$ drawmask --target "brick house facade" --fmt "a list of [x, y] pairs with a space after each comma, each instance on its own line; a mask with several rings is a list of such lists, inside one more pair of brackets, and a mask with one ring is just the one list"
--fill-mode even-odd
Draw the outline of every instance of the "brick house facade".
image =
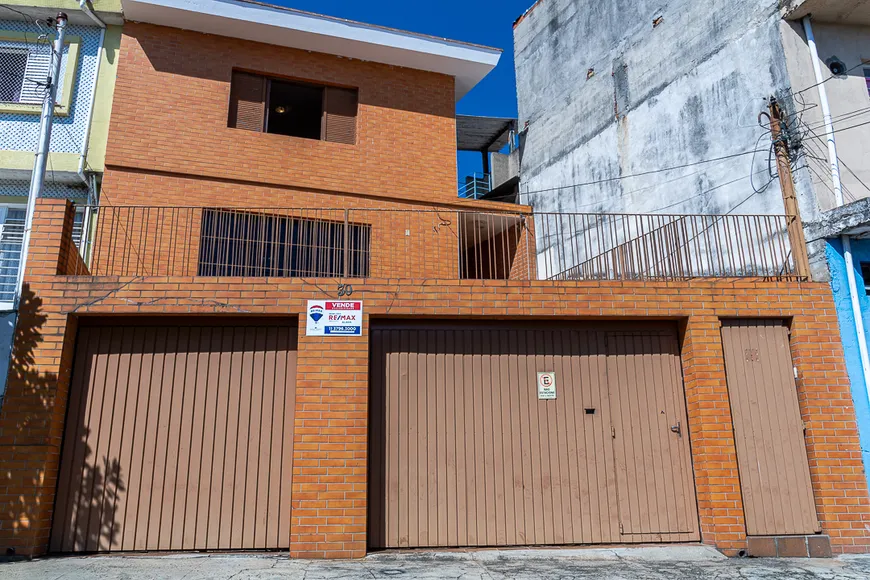
[[[531, 208], [456, 200], [455, 109], [456, 76], [165, 27], [158, 24], [128, 23], [122, 39], [101, 210], [89, 263], [82, 263], [71, 241], [73, 207], [62, 201], [39, 201], [7, 399], [0, 414], [0, 444], [5, 450], [0, 468], [0, 546], [19, 555], [139, 549], [117, 522], [117, 501], [132, 484], [128, 475], [110, 485], [109, 466], [117, 452], [122, 475], [130, 470], [124, 444], [108, 434], [139, 415], [102, 395], [102, 416], [114, 409], [109, 428], [96, 426], [95, 461], [106, 455], [105, 472], [90, 482], [87, 503], [56, 503], [59, 488], [70, 498], [61, 474], [71, 442], [70, 400], [82, 400], [83, 330], [93, 326], [180, 325], [203, 320], [216, 327], [250, 319], [279, 320], [296, 329], [294, 398], [282, 433], [293, 441], [278, 484], [289, 483], [290, 512], [278, 512], [279, 545], [293, 557], [357, 558], [371, 549], [373, 475], [372, 456], [372, 387], [384, 361], [372, 361], [373, 330], [396, 321], [521, 328], [526, 324], [665, 324], [674, 327], [687, 422], [688, 442], [668, 444], [689, 445], [694, 521], [672, 532], [646, 528], [624, 542], [702, 541], [732, 555], [747, 547], [748, 497], [741, 478], [722, 330], [723, 319], [777, 320], [789, 328], [788, 353], [793, 363], [818, 532], [788, 533], [817, 555], [814, 536], [829, 537], [833, 553], [867, 552], [870, 505], [830, 288], [826, 284], [788, 278], [737, 277], [672, 280], [538, 280], [535, 271], [541, 235], [528, 225]], [[319, 219], [348, 229], [352, 223], [371, 227], [368, 275], [357, 276], [202, 275], [203, 208], [267, 208], [276, 216], [300, 220], [297, 208], [310, 208]], [[359, 90], [356, 146], [227, 128], [227, 111], [234, 69]], [[489, 242], [486, 253], [504, 252], [511, 267], [478, 276], [464, 275], [462, 221], [476, 214], [497, 221], [499, 236], [524, 223], [517, 245]], [[353, 300], [363, 300], [365, 311], [362, 337], [306, 337], [307, 300], [340, 300], [339, 285], [353, 284]], [[198, 549], [199, 523], [191, 532], [144, 544], [145, 549]], [[86, 525], [63, 523], [58, 513], [77, 512], [95, 519]], [[571, 483], [562, 487], [566, 504], [581, 500]], [[174, 504], [157, 517], [170, 518], [188, 508]], [[162, 487], [162, 492], [185, 498], [183, 486]], [[133, 206], [163, 207], [165, 211], [133, 213]], [[580, 541], [526, 541], [519, 544], [576, 544]], [[236, 547], [260, 547], [253, 523], [253, 541]], [[164, 236], [159, 229], [169, 222], [177, 229]], [[505, 545], [498, 522], [495, 545]], [[398, 547], [414, 547], [407, 538], [399, 538]], [[115, 393], [126, 383], [114, 377]], [[274, 274], [272, 261], [262, 272]]]

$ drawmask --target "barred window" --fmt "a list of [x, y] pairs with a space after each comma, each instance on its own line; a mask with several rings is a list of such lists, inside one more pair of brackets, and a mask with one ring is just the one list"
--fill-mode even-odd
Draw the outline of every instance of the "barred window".
[[369, 276], [370, 261], [371, 226], [367, 224], [349, 223], [320, 219], [313, 219], [252, 212], [215, 209], [205, 209], [202, 216], [198, 276], [261, 277], [345, 277], [360, 278]]
[[22, 246], [26, 212], [25, 208], [5, 207], [0, 207], [0, 307], [9, 308], [13, 304], [20, 262], [20, 255]]
[[[50, 69], [52, 49], [48, 43], [39, 43], [1, 42], [0, 47], [0, 102], [23, 104], [42, 104], [45, 93]], [[62, 89], [59, 85], [57, 99], [60, 101]]]

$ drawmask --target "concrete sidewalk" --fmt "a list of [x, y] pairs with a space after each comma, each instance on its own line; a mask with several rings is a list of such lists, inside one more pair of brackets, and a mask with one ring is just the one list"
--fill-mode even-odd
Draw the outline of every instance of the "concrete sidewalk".
[[149, 579], [220, 580], [261, 580], [283, 578], [310, 580], [355, 579], [518, 579], [541, 580], [580, 578], [609, 579], [648, 579], [761, 580], [870, 579], [870, 556], [855, 556], [826, 560], [775, 560], [727, 559], [713, 549], [697, 546], [682, 547], [570, 550], [531, 550], [386, 553], [373, 555], [359, 561], [310, 561], [292, 560], [283, 555], [158, 555], [49, 558], [28, 562], [0, 564], [0, 578], [7, 580]]

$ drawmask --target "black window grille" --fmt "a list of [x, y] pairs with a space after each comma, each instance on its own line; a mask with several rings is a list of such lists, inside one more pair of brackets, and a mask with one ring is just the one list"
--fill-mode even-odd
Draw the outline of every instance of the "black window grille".
[[256, 277], [335, 277], [366, 278], [370, 273], [371, 226], [367, 224], [347, 223], [341, 221], [284, 216], [252, 212], [215, 209], [204, 209], [202, 217], [198, 276]]

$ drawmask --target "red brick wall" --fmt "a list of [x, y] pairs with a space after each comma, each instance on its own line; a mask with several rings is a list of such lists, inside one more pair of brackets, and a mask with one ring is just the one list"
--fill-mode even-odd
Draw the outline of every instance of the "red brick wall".
[[[691, 317], [684, 326], [682, 356], [688, 415], [696, 480], [696, 487], [702, 536], [706, 543], [712, 537], [721, 550], [738, 550], [745, 547], [745, 524], [730, 406], [725, 378], [724, 359], [719, 318], [714, 312]], [[704, 297], [688, 290], [699, 301]], [[672, 290], [664, 290], [673, 299]]]
[[[126, 23], [123, 34], [108, 145], [107, 165], [350, 193], [413, 199], [455, 201], [457, 187], [454, 79], [449, 76], [154, 25]], [[231, 74], [233, 67], [285, 77], [359, 88], [358, 144], [348, 145], [226, 128]], [[127, 198], [126, 203], [154, 204], [150, 191], [140, 190], [136, 199]]]
[[[806, 425], [807, 450], [819, 518], [826, 533], [837, 539], [837, 548], [847, 552], [866, 552], [870, 536], [870, 526], [867, 517], [868, 492], [860, 448], [854, 446], [857, 430], [849, 380], [844, 370], [843, 353], [836, 314], [832, 305], [815, 316], [796, 316], [791, 327], [791, 343], [793, 358], [798, 370], [798, 396], [803, 420]], [[831, 289], [826, 285], [807, 289], [815, 300], [831, 300]]]
[[302, 558], [359, 558], [366, 554], [366, 517], [368, 390], [368, 336], [348, 338], [337, 342], [328, 338], [305, 336], [305, 311], [300, 316], [299, 350], [297, 361], [297, 380], [292, 493], [291, 556]]
[[[362, 339], [317, 339], [300, 336], [298, 363], [291, 534], [293, 556], [356, 557], [365, 553], [365, 502], [369, 317], [481, 317], [516, 319], [651, 318], [679, 320], [684, 326], [682, 354], [703, 541], [731, 553], [745, 546], [746, 539], [719, 324], [722, 317], [781, 318], [791, 320], [793, 356], [800, 375], [799, 399], [807, 430], [807, 443], [817, 508], [824, 532], [830, 535], [835, 552], [866, 552], [870, 547], [870, 508], [857, 431], [830, 288], [826, 284], [740, 280], [664, 282], [545, 282], [370, 279], [355, 285], [354, 299], [364, 299], [367, 321]], [[41, 201], [34, 241], [44, 259], [27, 270], [35, 308], [28, 324], [41, 336], [15, 355], [20, 372], [10, 377], [8, 399], [0, 415], [0, 445], [4, 446], [0, 488], [0, 549], [14, 545], [20, 553], [41, 553], [46, 549], [59, 455], [71, 351], [77, 316], [123, 314], [238, 314], [305, 315], [305, 300], [335, 296], [335, 281], [321, 280], [316, 284], [296, 279], [223, 279], [184, 277], [123, 277], [83, 278], [56, 275], [65, 207]]]
[[7, 554], [9, 548], [22, 555], [34, 554], [34, 546], [47, 546], [50, 528], [54, 486], [57, 476], [76, 323], [59, 310], [50, 306], [49, 301], [63, 293], [45, 288], [38, 290], [29, 282], [39, 277], [52, 278], [67, 265], [67, 249], [71, 242], [73, 211], [67, 200], [38, 200], [38, 211], [34, 217], [31, 242], [4, 403], [0, 413], [0, 538], [0, 554]]

